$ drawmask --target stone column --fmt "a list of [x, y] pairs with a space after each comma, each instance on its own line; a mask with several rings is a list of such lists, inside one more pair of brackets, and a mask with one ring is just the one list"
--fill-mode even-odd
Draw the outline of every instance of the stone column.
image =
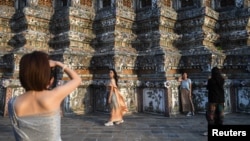
[[7, 93], [9, 89], [8, 89], [4, 86], [3, 81], [7, 79], [7, 80], [11, 79], [13, 67], [13, 56], [7, 54], [12, 50], [12, 46], [9, 43], [13, 35], [13, 32], [9, 23], [13, 16], [15, 12], [14, 1], [10, 0], [1, 0], [0, 3], [0, 49], [0, 77], [1, 75], [0, 84], [0, 115], [4, 116], [7, 115], [7, 107], [8, 99], [12, 96], [8, 94]]
[[170, 116], [179, 113], [178, 106], [179, 106], [178, 101], [175, 97], [179, 92], [175, 90], [178, 86], [174, 85], [176, 82], [175, 77], [176, 71], [178, 68], [178, 64], [180, 57], [179, 51], [175, 47], [174, 43], [179, 37], [174, 30], [177, 18], [177, 14], [171, 6], [173, 5], [168, 2], [157, 1], [153, 1], [150, 3], [142, 3], [139, 5], [137, 5], [136, 20], [136, 25], [137, 27], [135, 31], [137, 38], [134, 47], [137, 50], [138, 54], [136, 61], [137, 72], [139, 84], [138, 87], [140, 93], [137, 94], [140, 95], [138, 100], [141, 108], [140, 111], [147, 113], [151, 113], [158, 114], [166, 116]]
[[130, 112], [134, 112], [137, 110], [136, 87], [136, 82], [135, 67], [136, 51], [132, 45], [135, 39], [135, 35], [133, 31], [135, 18], [134, 7], [135, 1], [131, 0], [123, 1], [124, 0], [112, 1], [106, 1], [105, 6], [103, 1], [97, 1], [96, 14], [94, 25], [94, 30], [96, 34], [96, 37], [93, 43], [95, 51], [95, 53], [91, 61], [91, 69], [94, 75], [94, 82], [92, 86], [94, 98], [95, 111], [109, 112], [105, 105], [105, 98], [106, 94], [105, 83], [109, 79], [108, 74], [108, 68], [115, 68], [119, 76], [119, 82], [120, 90], [126, 100]]
[[0, 50], [0, 56], [4, 55], [5, 54], [12, 49], [8, 42], [11, 38], [12, 36], [12, 32], [11, 28], [9, 24], [9, 22], [14, 14], [15, 12], [14, 2], [11, 0], [1, 0], [0, 3], [0, 13], [1, 11], [0, 18]]
[[[50, 50], [50, 56], [56, 60], [60, 60], [69, 67], [77, 71], [82, 77], [82, 85], [69, 95], [64, 101], [62, 105], [63, 115], [74, 114], [85, 114], [93, 111], [93, 104], [90, 90], [89, 86], [91, 83], [92, 76], [90, 68], [91, 63], [91, 59], [94, 53], [94, 50], [92, 46], [93, 39], [96, 37], [93, 31], [93, 21], [95, 16], [94, 5], [95, 1], [89, 0], [84, 1], [71, 1], [71, 3], [65, 3], [63, 4], [58, 1], [58, 3], [55, 3], [54, 10], [55, 11], [52, 16], [50, 26], [50, 30], [52, 37], [49, 42]], [[69, 78], [58, 69], [58, 85], [65, 83]]]
[[250, 50], [249, 49], [250, 41], [249, 36], [250, 31], [249, 18], [250, 14], [249, 9], [249, 5], [247, 7], [247, 3], [249, 4], [249, 1], [234, 1], [237, 2], [230, 6], [232, 10], [228, 10], [228, 5], [222, 5], [218, 8], [220, 16], [218, 24], [217, 29], [218, 34], [220, 34], [220, 39], [218, 44], [224, 52], [226, 57], [223, 62], [223, 70], [227, 77], [232, 81], [232, 85], [230, 85], [231, 92], [230, 94], [232, 98], [232, 103], [236, 101], [235, 105], [232, 105], [232, 110], [239, 112], [245, 112], [249, 113], [249, 109], [248, 102], [249, 98], [247, 94], [249, 90], [249, 82], [250, 78], [249, 73], [250, 68], [249, 61], [250, 59], [249, 54]]

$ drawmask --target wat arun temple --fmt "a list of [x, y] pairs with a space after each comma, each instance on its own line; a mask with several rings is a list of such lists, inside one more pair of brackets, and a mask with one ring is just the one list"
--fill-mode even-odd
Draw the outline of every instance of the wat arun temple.
[[[24, 91], [20, 84], [18, 76], [20, 59], [24, 54], [36, 50], [41, 50], [49, 53], [50, 57], [63, 62], [78, 72], [82, 79], [81, 85], [63, 101], [61, 110], [64, 115], [82, 115], [94, 112], [108, 112], [109, 110], [106, 104], [106, 84], [109, 78], [108, 73], [108, 68], [115, 68], [119, 76], [119, 88], [126, 101], [130, 113], [138, 113], [155, 114], [170, 117], [180, 113], [180, 98], [178, 77], [180, 77], [182, 71], [187, 72], [192, 83], [194, 105], [197, 113], [204, 113], [207, 105], [207, 92], [206, 85], [211, 72], [211, 68], [216, 66], [220, 68], [226, 80], [224, 88], [226, 97], [225, 108], [225, 113], [250, 113], [250, 0], [0, 0], [0, 116], [8, 116], [7, 107], [8, 101], [11, 97], [19, 95]], [[56, 85], [61, 85], [69, 80], [59, 67], [56, 71]]]

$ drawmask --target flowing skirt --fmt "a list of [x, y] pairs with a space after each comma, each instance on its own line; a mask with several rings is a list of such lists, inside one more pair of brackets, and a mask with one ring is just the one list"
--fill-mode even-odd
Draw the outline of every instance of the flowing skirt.
[[127, 107], [125, 103], [125, 101], [123, 97], [117, 89], [115, 92], [113, 92], [111, 99], [110, 108], [111, 112], [110, 115], [111, 113], [110, 121], [114, 121], [113, 122], [117, 121], [121, 121], [123, 118], [124, 114], [128, 111]]

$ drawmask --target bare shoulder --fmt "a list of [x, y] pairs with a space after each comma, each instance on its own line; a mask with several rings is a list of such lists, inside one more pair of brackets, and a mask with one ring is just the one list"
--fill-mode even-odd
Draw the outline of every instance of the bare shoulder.
[[16, 96], [15, 101], [15, 105], [23, 104], [24, 103], [23, 100], [24, 102], [27, 98], [28, 97], [26, 93]]
[[116, 84], [116, 83], [115, 79], [111, 79], [110, 81], [110, 85], [113, 87], [117, 87]]

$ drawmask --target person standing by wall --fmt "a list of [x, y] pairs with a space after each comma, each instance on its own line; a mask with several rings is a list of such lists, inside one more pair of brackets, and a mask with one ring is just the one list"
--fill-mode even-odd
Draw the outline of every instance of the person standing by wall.
[[192, 82], [190, 78], [188, 78], [188, 76], [186, 72], [183, 72], [181, 77], [179, 77], [179, 81], [181, 82], [180, 87], [181, 103], [182, 111], [183, 113], [187, 113], [186, 117], [187, 116], [193, 116], [195, 115], [195, 111], [192, 98]]
[[[40, 51], [34, 51], [31, 53], [25, 54], [21, 59], [19, 65], [19, 77], [22, 87], [26, 90], [23, 94], [13, 97], [9, 100], [8, 107], [9, 117], [12, 125], [13, 131], [16, 141], [46, 141], [61, 141], [61, 121], [60, 106], [62, 101], [81, 84], [81, 78], [75, 71], [71, 69], [61, 62], [52, 60], [49, 60], [49, 57], [47, 53]], [[53, 75], [51, 75], [51, 70], [55, 67], [59, 67], [68, 75], [70, 79], [65, 84], [51, 88], [54, 80]]]
[[[218, 67], [213, 67], [211, 71], [211, 78], [209, 78], [207, 83], [208, 97], [208, 102], [206, 114], [206, 119], [208, 123], [208, 125], [223, 125], [224, 115], [224, 105], [225, 99], [224, 90], [224, 86], [225, 80], [221, 74], [221, 73]], [[208, 132], [207, 131], [202, 134], [206, 136], [208, 135]]]
[[114, 70], [116, 69], [111, 69], [110, 68], [109, 73], [110, 80], [107, 86], [108, 92], [108, 103], [110, 107], [110, 118], [108, 122], [103, 125], [108, 126], [113, 126], [114, 122], [116, 124], [124, 123], [123, 116], [128, 110], [127, 107], [125, 103], [125, 101], [118, 88], [118, 76], [116, 71]]

